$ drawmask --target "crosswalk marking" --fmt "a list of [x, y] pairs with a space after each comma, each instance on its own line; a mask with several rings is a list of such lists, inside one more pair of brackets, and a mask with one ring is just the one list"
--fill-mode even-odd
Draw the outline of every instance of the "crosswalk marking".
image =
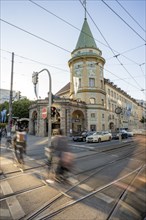
[[[10, 197], [6, 199], [7, 204], [9, 208], [9, 210], [12, 216], [12, 219], [14, 220], [22, 218], [25, 214], [18, 200], [17, 200], [16, 196], [12, 196], [14, 197]], [[4, 195], [10, 194], [14, 192], [13, 191], [10, 186], [8, 182], [7, 181], [3, 181], [1, 184], [2, 191]]]
[[0, 208], [0, 212], [1, 220], [3, 217], [7, 218], [5, 217], [9, 218], [8, 217], [10, 218], [11, 216], [9, 210], [7, 209]]

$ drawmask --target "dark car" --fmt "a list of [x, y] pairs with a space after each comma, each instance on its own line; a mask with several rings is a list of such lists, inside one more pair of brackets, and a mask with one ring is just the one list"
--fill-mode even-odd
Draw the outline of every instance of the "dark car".
[[120, 134], [122, 139], [127, 139], [128, 137], [128, 133], [125, 131], [121, 131], [118, 133], [112, 133], [112, 139], [116, 140], [119, 139], [119, 136]]
[[82, 132], [73, 136], [73, 141], [84, 141], [85, 142], [86, 141], [86, 137], [93, 134], [94, 133], [96, 132], [94, 131], [86, 131]]

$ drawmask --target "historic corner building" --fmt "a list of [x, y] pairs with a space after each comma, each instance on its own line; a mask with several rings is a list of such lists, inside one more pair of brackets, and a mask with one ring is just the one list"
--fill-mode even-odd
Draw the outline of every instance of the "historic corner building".
[[[105, 60], [102, 56], [102, 51], [97, 47], [86, 18], [85, 18], [76, 47], [71, 54], [71, 58], [68, 62], [70, 70], [70, 82], [55, 94], [52, 105], [56, 108], [57, 114], [51, 119], [52, 123], [52, 130], [59, 128], [63, 129], [66, 135], [70, 135], [70, 131], [75, 132], [86, 130], [93, 130], [97, 131], [104, 130], [110, 130], [114, 131], [120, 128], [125, 128], [129, 129], [138, 128], [140, 125], [139, 121], [142, 117], [142, 110], [136, 101], [125, 92], [119, 88], [107, 79], [104, 78], [104, 68]], [[36, 104], [32, 105], [29, 110], [29, 133], [39, 136], [47, 136], [48, 130], [48, 119], [43, 119], [42, 114], [44, 107], [48, 107], [48, 98], [44, 100], [37, 100]], [[122, 113], [117, 115], [115, 111], [118, 106], [122, 109]]]

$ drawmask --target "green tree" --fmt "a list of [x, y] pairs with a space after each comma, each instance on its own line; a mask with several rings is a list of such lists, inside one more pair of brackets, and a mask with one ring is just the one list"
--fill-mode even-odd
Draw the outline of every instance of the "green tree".
[[[12, 117], [25, 118], [29, 118], [29, 106], [33, 103], [35, 102], [33, 101], [28, 100], [30, 99], [20, 99], [22, 100], [14, 101], [12, 104]], [[9, 113], [9, 102], [5, 102], [1, 104], [0, 105], [0, 112], [4, 109], [8, 110], [7, 111], [7, 114]], [[8, 123], [8, 116], [7, 116], [7, 120], [6, 120]]]
[[23, 100], [14, 101], [12, 105], [12, 116], [14, 117], [25, 118], [29, 118], [29, 106], [34, 102], [27, 99], [21, 99]]

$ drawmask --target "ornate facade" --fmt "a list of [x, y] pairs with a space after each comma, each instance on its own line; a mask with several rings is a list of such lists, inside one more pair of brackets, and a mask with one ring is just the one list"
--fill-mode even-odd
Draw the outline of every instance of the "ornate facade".
[[[105, 60], [102, 56], [102, 52], [97, 47], [91, 32], [86, 18], [85, 18], [79, 38], [75, 50], [71, 53], [71, 58], [68, 62], [70, 70], [70, 82], [59, 91], [56, 94], [52, 104], [56, 109], [56, 113], [54, 117], [52, 117], [52, 132], [58, 128], [62, 128], [67, 136], [72, 132], [77, 132], [85, 130], [93, 130], [97, 131], [102, 130], [115, 130], [121, 128], [131, 129], [138, 128], [140, 119], [138, 113], [139, 106], [135, 99], [132, 98], [126, 93], [104, 77], [104, 68]], [[34, 134], [40, 136], [47, 136], [48, 130], [48, 119], [42, 119], [42, 109], [48, 106], [48, 98], [44, 100], [37, 100], [36, 104], [35, 104], [30, 107], [29, 116], [30, 120], [29, 125], [29, 130], [30, 134]], [[119, 115], [115, 113], [115, 109], [120, 106], [123, 112]]]

